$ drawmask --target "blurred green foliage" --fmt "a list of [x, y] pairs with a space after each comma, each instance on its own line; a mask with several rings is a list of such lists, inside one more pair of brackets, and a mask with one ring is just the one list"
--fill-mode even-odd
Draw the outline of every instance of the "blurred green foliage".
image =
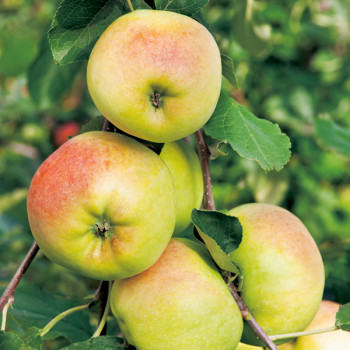
[[[350, 146], [350, 58], [349, 49], [350, 37], [349, 2], [338, 0], [292, 0], [248, 1], [254, 14], [244, 18], [246, 9], [239, 7], [240, 0], [210, 0], [202, 13], [220, 45], [222, 53], [232, 58], [239, 88], [234, 88], [223, 79], [224, 90], [256, 115], [277, 123], [292, 141], [292, 158], [283, 171], [266, 174], [256, 163], [240, 157], [230, 150], [226, 156], [216, 150], [216, 141], [208, 138], [213, 157], [211, 165], [217, 209], [227, 210], [240, 204], [254, 201], [278, 204], [288, 209], [298, 216], [309, 229], [319, 246], [324, 259], [327, 273], [325, 297], [343, 303], [350, 301]], [[54, 142], [57, 127], [69, 121], [75, 121], [82, 125], [98, 114], [88, 94], [85, 81], [85, 63], [57, 67], [48, 53], [47, 30], [59, 1], [21, 0], [3, 0], [0, 5], [0, 286], [6, 286], [32, 243], [32, 237], [28, 226], [25, 203], [28, 186], [37, 167], [58, 146]], [[40, 286], [45, 290], [80, 297], [90, 294], [96, 289], [98, 282], [83, 278], [51, 263], [39, 254], [25, 277], [26, 281]]]

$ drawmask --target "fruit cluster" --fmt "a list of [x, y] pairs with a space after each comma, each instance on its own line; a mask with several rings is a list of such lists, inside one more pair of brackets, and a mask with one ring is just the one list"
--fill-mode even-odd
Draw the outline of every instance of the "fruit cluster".
[[[139, 350], [195, 349], [235, 350], [240, 340], [254, 344], [256, 338], [244, 324], [238, 307], [204, 245], [187, 239], [174, 238], [190, 224], [192, 208], [200, 208], [203, 196], [203, 182], [199, 160], [191, 146], [181, 139], [201, 128], [212, 115], [219, 97], [221, 86], [221, 67], [220, 52], [214, 39], [206, 28], [191, 18], [171, 12], [147, 10], [138, 10], [118, 18], [102, 35], [92, 51], [87, 68], [87, 83], [93, 100], [103, 116], [118, 128], [129, 135], [100, 131], [86, 132], [67, 141], [43, 163], [34, 176], [29, 190], [27, 206], [30, 225], [34, 237], [43, 253], [54, 262], [91, 278], [115, 281], [111, 293], [111, 308], [127, 341]], [[321, 256], [309, 232], [295, 216], [282, 208], [266, 204], [248, 204], [232, 209], [229, 214], [238, 217], [243, 227], [243, 242], [230, 256], [242, 273], [242, 298], [258, 322], [268, 334], [274, 334], [301, 331], [310, 323], [320, 305], [324, 283], [324, 271]], [[133, 138], [165, 143], [160, 156]]]

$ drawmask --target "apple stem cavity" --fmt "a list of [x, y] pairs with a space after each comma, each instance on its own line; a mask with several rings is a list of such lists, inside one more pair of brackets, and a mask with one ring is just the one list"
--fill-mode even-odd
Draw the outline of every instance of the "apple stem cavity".
[[156, 108], [160, 108], [162, 105], [162, 100], [161, 95], [158, 91], [154, 91], [151, 95], [150, 97], [151, 99], [152, 105]]

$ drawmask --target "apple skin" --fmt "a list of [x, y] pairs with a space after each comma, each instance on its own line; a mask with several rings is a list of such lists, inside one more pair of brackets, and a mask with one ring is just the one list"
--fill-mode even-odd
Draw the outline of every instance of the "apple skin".
[[[221, 61], [219, 49], [213, 37], [205, 27], [190, 17], [169, 11], [151, 10], [136, 10], [120, 17], [107, 28], [95, 45], [89, 58], [87, 70], [87, 83], [90, 94], [97, 108], [109, 121], [128, 134], [154, 142], [168, 142], [178, 140], [200, 129], [208, 120], [216, 107], [221, 87]], [[154, 98], [154, 94], [159, 95], [160, 99]]]
[[[350, 333], [346, 331], [339, 330], [320, 334], [299, 337], [296, 341], [293, 350], [350, 350]], [[334, 326], [335, 322], [336, 314], [339, 310], [340, 304], [330, 301], [323, 300], [319, 308], [315, 317], [310, 324], [305, 330], [306, 331], [328, 328]]]
[[111, 280], [128, 277], [141, 272], [151, 266], [159, 257], [166, 247], [171, 237], [175, 223], [175, 191], [170, 172], [159, 156], [140, 143], [126, 136], [107, 132], [98, 131], [81, 134], [67, 141], [48, 158], [44, 162], [35, 173], [30, 186], [27, 201], [27, 209], [30, 226], [34, 237], [43, 253], [54, 262], [88, 277], [103, 280]]
[[190, 349], [213, 350], [234, 350], [240, 340], [243, 326], [241, 314], [227, 286], [215, 267], [207, 250], [202, 244], [182, 238], [173, 238], [160, 258], [152, 267], [140, 274], [130, 278], [114, 282], [111, 292], [111, 310], [117, 319], [121, 329], [128, 342], [133, 345], [139, 350], [186, 350]]
[[[243, 236], [241, 244], [230, 256], [232, 260], [239, 268], [243, 277], [242, 298], [246, 305], [260, 325], [268, 335], [273, 335], [301, 331], [306, 328], [316, 313], [321, 301], [324, 287], [324, 268], [322, 259], [316, 244], [307, 229], [297, 217], [285, 209], [274, 205], [258, 203], [250, 203], [233, 208], [228, 214], [238, 217], [243, 229]], [[262, 345], [261, 341], [256, 338], [249, 326], [245, 324], [243, 333], [242, 342], [253, 345]]]
[[191, 221], [191, 213], [194, 208], [199, 209], [202, 203], [204, 189], [202, 172], [200, 163], [197, 154], [189, 144], [183, 140], [179, 140], [174, 142], [166, 143], [161, 151], [160, 156], [168, 167], [173, 178], [175, 187], [177, 205], [176, 206], [176, 222], [173, 236], [174, 235], [178, 235], [187, 228]]

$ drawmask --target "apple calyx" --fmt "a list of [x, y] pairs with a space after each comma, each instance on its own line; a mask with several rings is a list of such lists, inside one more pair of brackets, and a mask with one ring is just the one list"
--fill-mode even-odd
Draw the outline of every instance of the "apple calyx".
[[156, 108], [160, 108], [162, 104], [162, 100], [161, 95], [158, 91], [154, 91], [150, 96], [153, 107], [154, 105]]
[[98, 223], [95, 224], [96, 228], [96, 237], [98, 238], [102, 238], [102, 240], [105, 240], [107, 236], [108, 230], [109, 232], [112, 228], [108, 222], [106, 221], [108, 220], [104, 220], [102, 224]]

